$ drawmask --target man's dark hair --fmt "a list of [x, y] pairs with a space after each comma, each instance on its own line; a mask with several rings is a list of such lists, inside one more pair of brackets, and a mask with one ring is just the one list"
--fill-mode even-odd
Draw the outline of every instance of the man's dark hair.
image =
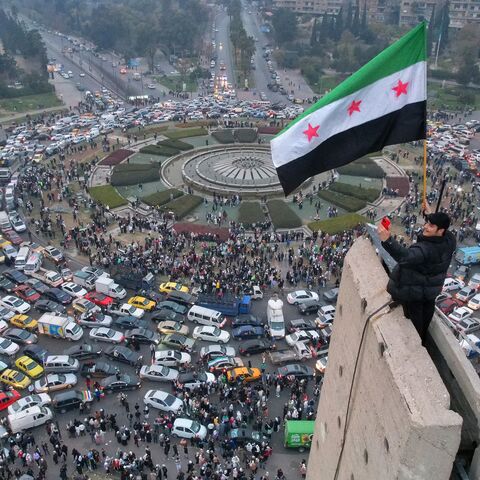
[[450, 224], [450, 219], [448, 215], [446, 213], [442, 212], [439, 212], [435, 213], [429, 214], [425, 216], [426, 221], [433, 225], [437, 226], [439, 229], [443, 229], [446, 230], [449, 228]]

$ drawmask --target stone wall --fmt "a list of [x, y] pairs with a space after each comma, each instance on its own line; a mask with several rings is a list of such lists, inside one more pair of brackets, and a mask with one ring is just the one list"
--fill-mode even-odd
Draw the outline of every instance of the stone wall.
[[307, 480], [435, 479], [441, 480], [449, 478], [460, 441], [462, 418], [450, 409], [450, 397], [436, 369], [409, 320], [405, 319], [401, 306], [391, 310], [387, 306], [369, 320], [360, 352], [355, 380], [351, 389], [354, 369], [364, 326], [369, 316], [390, 299], [385, 290], [387, 277], [369, 240], [363, 238], [356, 241], [347, 256], [343, 270], [333, 336], [330, 347], [328, 364], [321, 395], [314, 438], [309, 460]]

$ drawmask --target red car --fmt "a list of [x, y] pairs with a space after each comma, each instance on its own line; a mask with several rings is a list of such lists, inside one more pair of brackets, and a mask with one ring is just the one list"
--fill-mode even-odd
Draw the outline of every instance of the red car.
[[85, 297], [88, 300], [97, 305], [101, 307], [108, 307], [112, 305], [113, 301], [112, 297], [110, 297], [102, 293], [94, 291], [88, 293]]
[[13, 289], [12, 294], [16, 295], [20, 298], [28, 302], [34, 302], [40, 299], [40, 294], [33, 289], [30, 285], [22, 284], [17, 286], [17, 287]]
[[17, 390], [13, 389], [7, 392], [0, 392], [0, 411], [4, 410], [7, 408], [19, 399], [22, 398], [20, 394]]
[[448, 315], [453, 312], [454, 309], [462, 305], [463, 303], [456, 299], [452, 298], [447, 298], [438, 303], [437, 302], [437, 307], [446, 315]]
[[19, 245], [24, 242], [23, 238], [14, 231], [12, 230], [5, 233], [8, 239], [11, 243], [15, 245]]

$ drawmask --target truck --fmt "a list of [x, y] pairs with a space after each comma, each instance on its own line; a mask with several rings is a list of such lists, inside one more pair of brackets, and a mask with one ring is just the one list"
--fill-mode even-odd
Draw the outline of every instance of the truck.
[[154, 288], [154, 278], [153, 274], [149, 273], [145, 276], [141, 275], [136, 275], [132, 273], [124, 272], [120, 273], [120, 272], [113, 275], [113, 278], [116, 283], [126, 288], [139, 291], [142, 290], [148, 291]]
[[127, 293], [125, 289], [116, 283], [115, 283], [114, 279], [106, 277], [101, 277], [96, 279], [95, 283], [95, 287], [96, 291], [117, 299], [122, 299], [126, 297]]
[[224, 295], [220, 297], [216, 295], [203, 294], [199, 294], [196, 305], [215, 310], [228, 317], [234, 317], [240, 314], [245, 314], [250, 312], [251, 306], [251, 297], [248, 295], [244, 295], [241, 299], [237, 297], [229, 295]]
[[270, 335], [273, 339], [277, 338], [281, 338], [285, 337], [285, 323], [283, 313], [283, 301], [276, 294], [268, 301], [267, 308], [267, 318], [268, 326], [270, 331]]
[[282, 364], [290, 362], [300, 361], [304, 359], [309, 359], [313, 357], [314, 353], [312, 349], [306, 343], [302, 342], [298, 342], [292, 346], [292, 348], [285, 349], [273, 351], [269, 353], [270, 358], [273, 364]]
[[287, 448], [297, 448], [300, 453], [310, 448], [313, 439], [315, 422], [314, 420], [288, 420], [285, 422], [284, 433], [284, 446]]
[[458, 248], [455, 254], [455, 258], [457, 262], [463, 265], [471, 265], [480, 264], [480, 246], [474, 246], [470, 247], [464, 247]]
[[37, 278], [51, 287], [58, 287], [64, 282], [63, 278], [61, 274], [55, 271], [51, 270], [47, 270], [41, 267], [37, 272], [27, 272], [27, 274], [34, 278]]
[[56, 315], [48, 313], [44, 313], [38, 320], [38, 332], [41, 334], [48, 335], [53, 337], [66, 339], [70, 341], [75, 340], [79, 340], [83, 335], [83, 330], [71, 317]]
[[74, 273], [73, 278], [73, 282], [74, 282], [90, 291], [94, 289], [96, 284], [97, 277], [84, 271], [80, 270]]

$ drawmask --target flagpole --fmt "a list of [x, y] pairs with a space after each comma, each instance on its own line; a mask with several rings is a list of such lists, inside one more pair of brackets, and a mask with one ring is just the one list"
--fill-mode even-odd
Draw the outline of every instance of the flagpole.
[[427, 141], [428, 140], [424, 139], [423, 144], [423, 188], [422, 203], [422, 207], [424, 208], [426, 204], [427, 188]]

